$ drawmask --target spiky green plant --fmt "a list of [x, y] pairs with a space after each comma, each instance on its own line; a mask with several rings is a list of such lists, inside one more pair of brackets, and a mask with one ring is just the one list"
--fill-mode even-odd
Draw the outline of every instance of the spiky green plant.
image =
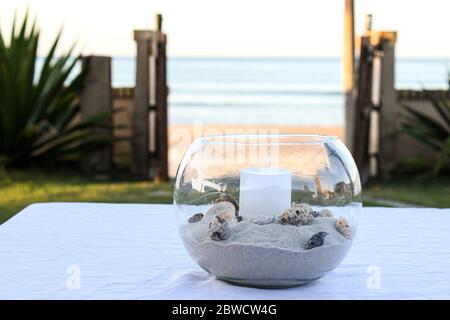
[[403, 106], [407, 112], [405, 120], [402, 124], [403, 131], [418, 141], [430, 147], [436, 152], [437, 156], [431, 171], [432, 176], [437, 177], [445, 166], [450, 162], [450, 104], [448, 100], [444, 98], [438, 98], [431, 96], [430, 101], [439, 118], [433, 118], [419, 111], [415, 110], [408, 106]]
[[40, 34], [35, 22], [30, 22], [27, 13], [17, 29], [15, 18], [8, 43], [0, 28], [0, 166], [16, 166], [47, 163], [77, 157], [83, 152], [107, 143], [90, 137], [91, 130], [100, 124], [106, 115], [101, 115], [83, 122], [79, 121], [79, 94], [85, 78], [86, 71], [81, 68], [75, 68], [80, 61], [80, 56], [73, 56], [73, 49], [63, 56], [56, 56], [55, 52], [60, 39], [61, 31], [57, 36], [43, 60], [41, 69], [37, 70], [38, 50]]

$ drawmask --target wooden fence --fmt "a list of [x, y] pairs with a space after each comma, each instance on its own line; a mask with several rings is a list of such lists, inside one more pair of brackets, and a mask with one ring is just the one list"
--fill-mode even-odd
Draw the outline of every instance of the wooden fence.
[[137, 47], [136, 66], [136, 80], [134, 88], [125, 88], [111, 89], [111, 58], [92, 56], [84, 58], [85, 65], [88, 69], [87, 85], [81, 95], [81, 117], [86, 118], [99, 113], [111, 113], [110, 123], [113, 129], [95, 132], [115, 139], [112, 146], [90, 153], [84, 158], [82, 166], [85, 172], [99, 174], [107, 174], [119, 167], [128, 167], [132, 175], [140, 178], [164, 181], [169, 180], [168, 169], [168, 137], [167, 102], [168, 92], [166, 71], [166, 48], [167, 36], [161, 31], [162, 17], [157, 14], [155, 31], [141, 30], [133, 32]]
[[374, 31], [369, 30], [360, 39], [360, 52], [357, 70], [356, 95], [353, 130], [352, 151], [360, 172], [362, 181], [366, 182], [370, 177], [387, 175], [392, 169], [395, 150], [392, 142], [397, 132], [397, 125], [395, 115], [397, 111], [397, 104], [395, 88], [394, 68], [395, 64], [395, 50], [396, 32]]
[[368, 181], [370, 177], [388, 178], [399, 161], [408, 158], [426, 158], [431, 159], [435, 156], [432, 150], [403, 133], [401, 129], [406, 113], [402, 106], [407, 105], [437, 119], [439, 116], [428, 101], [431, 96], [450, 98], [450, 92], [446, 90], [431, 91], [413, 90], [395, 90], [395, 52], [396, 32], [368, 31], [360, 39], [360, 52], [356, 72], [356, 98], [354, 106], [354, 118], [351, 150], [359, 169], [363, 183]]

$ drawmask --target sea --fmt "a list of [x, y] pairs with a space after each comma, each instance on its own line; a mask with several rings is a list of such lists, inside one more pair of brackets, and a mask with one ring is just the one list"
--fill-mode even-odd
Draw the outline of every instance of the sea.
[[[316, 126], [343, 126], [343, 103], [341, 65], [340, 59], [336, 58], [190, 58], [173, 57], [168, 59], [169, 111], [169, 124], [192, 124], [200, 122], [204, 124], [279, 125]], [[448, 89], [448, 72], [450, 65], [450, 59], [406, 59], [398, 58], [396, 65], [396, 87], [400, 89]], [[126, 57], [113, 57], [112, 76], [114, 87], [134, 86], [135, 78], [135, 59]]]

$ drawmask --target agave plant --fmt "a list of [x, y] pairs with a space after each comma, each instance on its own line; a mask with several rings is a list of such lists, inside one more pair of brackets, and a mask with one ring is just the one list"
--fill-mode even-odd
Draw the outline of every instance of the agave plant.
[[83, 122], [79, 120], [80, 105], [79, 100], [79, 93], [85, 79], [86, 69], [76, 67], [80, 62], [80, 56], [73, 56], [73, 49], [63, 56], [56, 56], [55, 52], [59, 43], [61, 32], [57, 36], [47, 54], [43, 59], [41, 68], [37, 68], [38, 57], [37, 52], [40, 34], [34, 22], [30, 22], [27, 13], [17, 29], [15, 18], [8, 43], [0, 28], [0, 166], [15, 166], [46, 163], [54, 161], [58, 161], [78, 156], [83, 152], [108, 142], [90, 138], [91, 130], [100, 124], [106, 115], [101, 115]]
[[434, 177], [438, 176], [447, 163], [448, 164], [450, 160], [450, 106], [449, 101], [444, 98], [438, 98], [431, 96], [430, 101], [439, 118], [433, 118], [408, 106], [404, 106], [404, 107], [408, 114], [405, 120], [406, 120], [402, 125], [403, 131], [418, 141], [430, 147], [436, 151], [437, 156], [431, 172]]

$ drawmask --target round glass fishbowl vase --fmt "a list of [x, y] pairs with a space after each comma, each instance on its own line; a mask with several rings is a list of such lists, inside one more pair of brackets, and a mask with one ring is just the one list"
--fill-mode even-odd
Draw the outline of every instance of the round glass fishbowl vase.
[[362, 208], [361, 185], [357, 167], [349, 151], [338, 138], [318, 135], [225, 135], [199, 138], [189, 147], [178, 168], [174, 191], [174, 205], [180, 236], [192, 259], [202, 268], [220, 279], [240, 285], [271, 288], [297, 286], [320, 278], [340, 264], [350, 249], [357, 230], [357, 217]]

